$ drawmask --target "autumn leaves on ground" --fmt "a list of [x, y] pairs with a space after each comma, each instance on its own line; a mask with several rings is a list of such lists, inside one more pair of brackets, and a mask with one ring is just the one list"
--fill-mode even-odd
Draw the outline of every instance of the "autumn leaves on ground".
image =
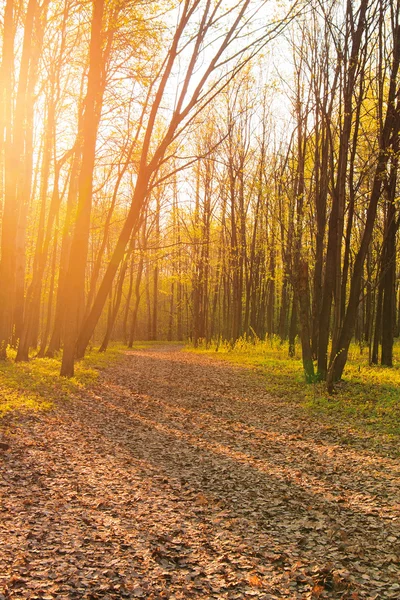
[[400, 597], [399, 467], [394, 440], [390, 446], [369, 447], [362, 435], [312, 418], [302, 405], [270, 395], [263, 378], [252, 370], [172, 345], [151, 345], [121, 354], [83, 387], [71, 381], [50, 410], [5, 414], [1, 423], [1, 479], [0, 598], [72, 599], [123, 598], [224, 598], [305, 599], [312, 598], [379, 599]]

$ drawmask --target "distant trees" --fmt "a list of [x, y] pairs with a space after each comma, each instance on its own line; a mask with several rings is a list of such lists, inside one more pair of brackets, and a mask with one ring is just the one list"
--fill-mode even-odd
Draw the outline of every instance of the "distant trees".
[[[278, 336], [292, 355], [299, 334], [306, 377], [326, 380], [330, 389], [342, 375], [351, 341], [355, 336], [361, 347], [368, 346], [371, 362], [392, 365], [394, 336], [399, 334], [398, 233], [400, 221], [398, 197], [400, 21], [399, 2], [356, 0], [309, 5], [304, 15], [298, 3], [268, 26], [264, 4], [243, 0], [231, 6], [202, 0], [189, 0], [165, 7], [126, 0], [118, 2], [7, 0], [1, 3], [0, 116], [0, 185], [1, 207], [0, 304], [0, 356], [6, 359], [8, 348], [15, 347], [17, 360], [27, 360], [33, 348], [43, 357], [63, 350], [62, 375], [73, 375], [75, 357], [81, 357], [95, 335], [103, 351], [114, 336], [132, 345], [135, 338], [192, 340], [194, 344]], [[282, 30], [279, 78], [259, 52]]]
[[[244, 46], [242, 39], [242, 27], [250, 25], [254, 8], [251, 0], [243, 0], [235, 6], [226, 9], [219, 2], [213, 7], [209, 1], [204, 3], [199, 0], [187, 0], [180, 6], [180, 14], [176, 27], [171, 29], [172, 35], [159, 69], [150, 83], [150, 93], [139, 119], [141, 139], [135, 187], [130, 208], [91, 310], [83, 323], [76, 341], [76, 355], [82, 357], [103, 309], [132, 232], [137, 230], [137, 225], [150, 192], [156, 187], [158, 171], [165, 161], [169, 148], [190, 126], [192, 121], [223, 88], [226, 84], [268, 40], [269, 33], [264, 31], [260, 38], [248, 33], [244, 35]], [[167, 94], [168, 85], [175, 75], [176, 65], [180, 60], [184, 48], [188, 59], [184, 67], [180, 63], [180, 79], [174, 104], [164, 126], [155, 137], [155, 133]], [[63, 360], [63, 374], [73, 374], [73, 353]], [[212, 48], [211, 53], [203, 53], [206, 46]], [[211, 77], [217, 74], [218, 78], [209, 84]], [[221, 34], [222, 20], [225, 28]], [[193, 83], [195, 72], [197, 81]]]

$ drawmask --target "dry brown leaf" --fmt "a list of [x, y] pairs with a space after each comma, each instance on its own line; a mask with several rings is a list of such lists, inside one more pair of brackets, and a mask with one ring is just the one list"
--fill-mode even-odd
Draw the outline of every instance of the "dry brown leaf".
[[252, 587], [256, 587], [260, 588], [263, 587], [263, 583], [261, 579], [255, 574], [253, 574], [249, 576], [248, 580], [250, 585], [254, 586]]

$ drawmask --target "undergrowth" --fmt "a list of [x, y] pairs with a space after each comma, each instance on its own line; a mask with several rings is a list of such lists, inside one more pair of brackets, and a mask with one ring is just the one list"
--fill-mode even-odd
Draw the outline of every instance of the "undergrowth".
[[[299, 349], [295, 357], [289, 357], [287, 344], [282, 344], [277, 337], [263, 341], [238, 340], [233, 347], [229, 344], [218, 344], [218, 356], [223, 360], [257, 370], [263, 377], [266, 388], [271, 395], [285, 402], [297, 403], [313, 414], [329, 422], [340, 423], [366, 431], [383, 433], [396, 437], [400, 435], [400, 339], [395, 346], [393, 368], [368, 365], [368, 351], [362, 351], [355, 343], [351, 346], [343, 380], [337, 384], [334, 395], [328, 394], [324, 383], [306, 384]], [[97, 348], [90, 349], [84, 359], [76, 362], [74, 377], [69, 379], [59, 376], [61, 356], [54, 358], [32, 358], [28, 363], [15, 363], [12, 350], [8, 361], [0, 361], [0, 418], [9, 411], [50, 410], [56, 402], [88, 386], [97, 379], [99, 371], [118, 358], [127, 347], [117, 343], [111, 345], [106, 353], [99, 353]], [[215, 344], [207, 348], [203, 346], [190, 351], [215, 355]], [[134, 349], [145, 348], [155, 342], [136, 342]]]
[[[372, 365], [368, 364], [368, 352], [355, 344], [351, 346], [343, 380], [336, 385], [334, 394], [329, 396], [324, 383], [306, 383], [299, 348], [295, 357], [289, 357], [287, 344], [282, 344], [279, 338], [274, 338], [264, 341], [252, 341], [239, 339], [233, 347], [229, 344], [218, 344], [218, 356], [223, 360], [255, 369], [261, 373], [265, 381], [266, 388], [274, 397], [278, 397], [285, 401], [299, 403], [313, 414], [336, 424], [340, 423], [366, 431], [377, 432], [394, 436], [400, 435], [400, 339], [396, 342], [394, 352], [394, 364], [392, 368]], [[191, 351], [215, 354], [216, 344], [208, 348], [202, 347]]]
[[85, 387], [97, 379], [99, 370], [118, 358], [125, 347], [120, 344], [111, 344], [106, 353], [99, 353], [96, 347], [91, 349], [83, 359], [75, 363], [75, 376], [69, 379], [59, 376], [61, 361], [61, 356], [54, 358], [38, 358], [32, 357], [29, 362], [14, 363], [15, 352], [9, 351], [9, 359], [5, 361], [0, 361], [0, 418], [11, 411], [37, 411], [50, 410], [56, 402]]

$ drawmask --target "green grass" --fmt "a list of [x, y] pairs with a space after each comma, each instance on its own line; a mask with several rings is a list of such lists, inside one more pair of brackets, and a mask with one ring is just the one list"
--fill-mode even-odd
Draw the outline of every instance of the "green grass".
[[84, 388], [97, 379], [100, 370], [119, 357], [125, 347], [118, 344], [111, 344], [106, 353], [99, 353], [96, 348], [91, 349], [83, 360], [77, 361], [75, 367], [75, 376], [69, 379], [59, 376], [61, 357], [53, 358], [33, 358], [28, 362], [14, 363], [15, 354], [11, 349], [8, 361], [0, 361], [0, 418], [11, 411], [42, 411], [51, 410], [55, 403]]
[[[217, 355], [223, 360], [255, 369], [263, 375], [266, 388], [272, 395], [288, 402], [301, 404], [304, 408], [320, 418], [336, 425], [344, 425], [370, 433], [377, 433], [396, 437], [400, 435], [400, 341], [396, 342], [394, 355], [395, 359], [393, 368], [369, 365], [367, 349], [362, 354], [359, 347], [352, 344], [343, 379], [336, 387], [334, 396], [328, 394], [324, 383], [306, 384], [302, 365], [300, 346], [296, 348], [297, 357], [289, 358], [287, 344], [281, 344], [279, 339], [275, 339], [254, 343], [240, 339], [232, 349], [228, 344], [220, 346]], [[215, 346], [208, 349], [202, 348], [193, 351], [215, 355]]]
[[[228, 344], [220, 346], [217, 355], [214, 346], [208, 349], [200, 348], [192, 351], [214, 355], [223, 360], [255, 370], [262, 374], [268, 393], [284, 402], [297, 403], [314, 415], [333, 424], [346, 426], [372, 433], [380, 433], [397, 438], [400, 434], [400, 341], [396, 343], [394, 367], [368, 366], [368, 352], [361, 353], [357, 345], [351, 347], [343, 381], [336, 386], [336, 394], [329, 396], [323, 383], [306, 384], [300, 356], [300, 349], [297, 345], [297, 357], [289, 358], [287, 345], [275, 339], [254, 343], [240, 339], [232, 349]], [[32, 358], [28, 363], [15, 363], [11, 351], [9, 360], [0, 362], [0, 417], [11, 411], [33, 411], [50, 410], [57, 401], [64, 399], [93, 383], [97, 379], [99, 371], [118, 358], [126, 348], [120, 344], [112, 344], [106, 353], [99, 353], [96, 347], [89, 351], [84, 359], [76, 363], [75, 376], [69, 379], [59, 377], [61, 358], [43, 359]], [[134, 349], [142, 349], [154, 345], [154, 341], [135, 343]]]

